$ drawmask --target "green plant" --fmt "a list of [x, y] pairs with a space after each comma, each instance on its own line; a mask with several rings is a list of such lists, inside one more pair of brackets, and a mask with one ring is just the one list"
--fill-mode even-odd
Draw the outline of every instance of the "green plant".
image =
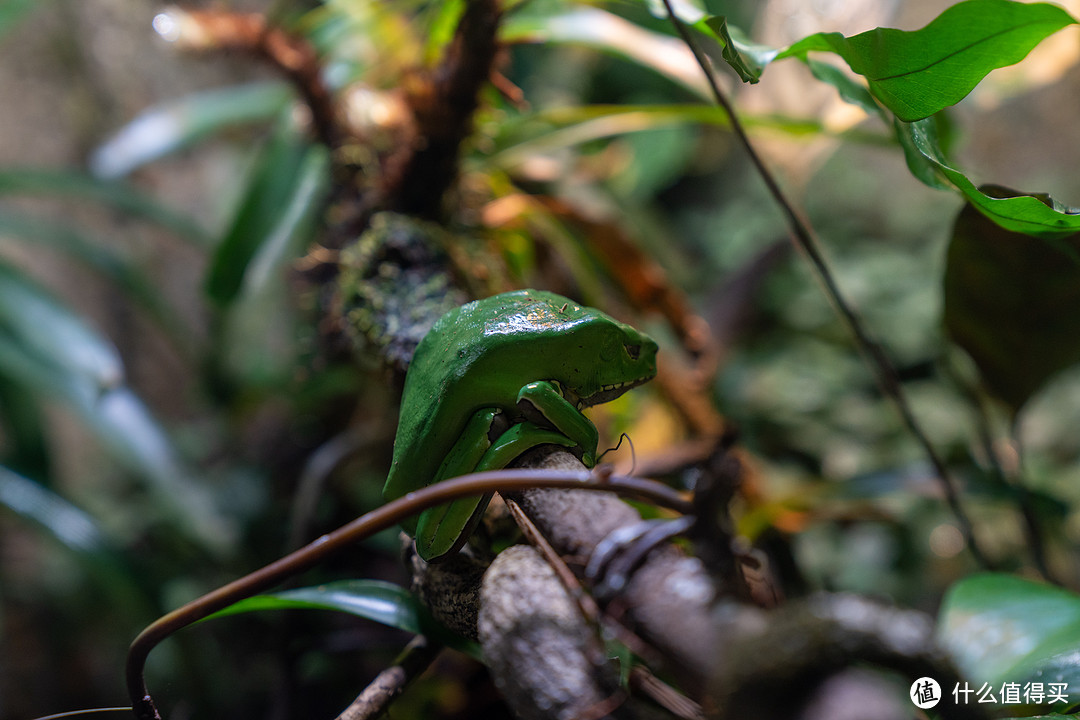
[[[95, 665], [119, 669], [122, 646], [147, 620], [376, 505], [388, 461], [396, 400], [381, 364], [402, 365], [413, 335], [388, 331], [340, 338], [343, 309], [329, 300], [339, 250], [365, 268], [380, 262], [354, 243], [374, 210], [389, 207], [438, 219], [451, 231], [434, 266], [443, 300], [456, 279], [472, 295], [527, 285], [571, 291], [584, 303], [636, 313], [675, 361], [666, 389], [617, 407], [598, 421], [645, 439], [645, 458], [676, 442], [719, 437], [723, 419], [737, 423], [765, 481], [736, 514], [738, 531], [791, 562], [783, 586], [883, 592], [899, 604], [932, 609], [947, 586], [959, 581], [943, 611], [944, 633], [966, 671], [998, 683], [1046, 662], [1065, 663], [1072, 637], [1052, 641], [1032, 629], [1038, 647], [989, 672], [952, 630], [958, 613], [1028, 612], [1044, 594], [1069, 604], [1065, 591], [1020, 588], [1001, 576], [965, 578], [978, 567], [1031, 572], [1075, 588], [1068, 528], [1075, 520], [1075, 419], [1079, 214], [1045, 194], [981, 185], [952, 160], [972, 128], [950, 111], [993, 70], [1018, 62], [1046, 37], [1078, 22], [1056, 5], [977, 0], [953, 4], [922, 30], [816, 33], [780, 49], [752, 43], [745, 31], [754, 10], [733, 2], [722, 15], [681, 2], [670, 19], [663, 3], [590, 6], [535, 0], [505, 6], [497, 37], [510, 48], [499, 91], [454, 56], [455, 28], [471, 2], [372, 4], [329, 0], [310, 10], [279, 3], [272, 21], [222, 12], [162, 15], [159, 31], [267, 61], [287, 78], [174, 98], [146, 111], [99, 147], [85, 171], [9, 166], [0, 173], [0, 352], [0, 504], [7, 508], [6, 530], [43, 554], [51, 571], [35, 582], [4, 583], [3, 625], [65, 618], [42, 646], [56, 651], [74, 634]], [[273, 618], [274, 639], [245, 640], [250, 625], [217, 624], [219, 636], [186, 637], [151, 669], [156, 684], [167, 676], [197, 711], [219, 704], [241, 679], [244, 711], [263, 711], [269, 676], [305, 679], [288, 703], [293, 714], [338, 712], [358, 683], [313, 646], [342, 630], [368, 670], [388, 662], [404, 639], [334, 617]], [[174, 365], [151, 374], [181, 377], [182, 397], [155, 408], [88, 312], [61, 302], [23, 258], [45, 250], [100, 277], [125, 307], [170, 346]], [[251, 158], [222, 227], [185, 215], [131, 174], [180, 151], [239, 131]], [[708, 84], [730, 68], [741, 82], [769, 84], [771, 67], [794, 60], [866, 115], [862, 124], [837, 134], [818, 118], [742, 113], [729, 88]], [[45, 219], [14, 199], [102, 208], [182, 243], [200, 260], [184, 302], [166, 294], [150, 262], [78, 221]], [[842, 144], [801, 197], [757, 155], [748, 168], [740, 141], [775, 137], [798, 143], [826, 137]], [[246, 610], [381, 601], [366, 617], [415, 633], [415, 601], [403, 591], [345, 581], [333, 602], [312, 601], [310, 588], [249, 602]], [[316, 578], [393, 577], [394, 538], [383, 535], [357, 561], [325, 567]], [[72, 418], [92, 439], [94, 463], [73, 487], [56, 422]], [[479, 106], [453, 109], [417, 68], [456, 69], [481, 91]], [[450, 708], [458, 686], [444, 677], [412, 691], [401, 713]], [[118, 671], [94, 691], [76, 687], [62, 697], [71, 704], [103, 704], [120, 694]], [[792, 233], [828, 292], [823, 296], [775, 240]], [[27, 2], [0, 4], [0, 32], [31, 19]], [[451, 129], [437, 162], [414, 150], [444, 125]], [[901, 160], [909, 173], [884, 184], [872, 166]], [[267, 660], [215, 674], [217, 657], [239, 667], [260, 649]], [[23, 715], [52, 709], [22, 697], [9, 712]], [[1043, 429], [1021, 444], [1028, 417]], [[111, 606], [84, 599], [103, 590]]]

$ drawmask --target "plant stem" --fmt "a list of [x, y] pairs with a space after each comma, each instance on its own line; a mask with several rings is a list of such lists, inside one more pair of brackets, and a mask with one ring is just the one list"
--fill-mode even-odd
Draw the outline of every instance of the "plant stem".
[[301, 572], [311, 568], [329, 556], [399, 522], [404, 518], [435, 506], [460, 498], [539, 487], [581, 489], [610, 492], [645, 500], [686, 514], [692, 510], [691, 503], [675, 490], [657, 482], [631, 477], [583, 471], [515, 469], [468, 474], [428, 486], [387, 503], [258, 570], [218, 588], [159, 618], [141, 632], [130, 645], [125, 669], [129, 694], [137, 720], [162, 720], [146, 686], [144, 668], [148, 655], [157, 644], [174, 633], [240, 600], [266, 590]]
[[990, 564], [976, 540], [971, 522], [961, 504], [956, 484], [943, 461], [916, 419], [894, 368], [882, 349], [866, 332], [854, 310], [844, 298], [826, 262], [810, 225], [798, 212], [754, 148], [732, 105], [717, 83], [711, 64], [685, 26], [676, 16], [669, 0], [662, 1], [677, 32], [693, 54], [705, 75], [716, 102], [728, 115], [733, 133], [746, 152], [770, 194], [784, 212], [795, 246], [804, 253], [830, 301], [848, 328], [875, 375], [883, 393], [892, 400], [904, 424], [922, 448], [937, 475], [947, 503], [958, 523], [973, 557], [981, 566], [989, 568]]

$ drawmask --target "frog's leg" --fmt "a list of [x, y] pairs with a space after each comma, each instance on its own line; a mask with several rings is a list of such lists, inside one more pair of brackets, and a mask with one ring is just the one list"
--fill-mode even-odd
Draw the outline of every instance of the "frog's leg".
[[[447, 504], [427, 509], [420, 514], [415, 535], [417, 551], [423, 559], [430, 561], [449, 554], [458, 549], [486, 508], [490, 495], [483, 497], [462, 498]], [[434, 477], [432, 483], [472, 472], [492, 444], [489, 434], [493, 424], [501, 411], [496, 408], [482, 408], [472, 415], [458, 439], [447, 454]]]
[[513, 425], [493, 442], [477, 466], [476, 471], [489, 470], [503, 468], [524, 452], [539, 445], [550, 444], [571, 448], [576, 446], [576, 441], [556, 431], [541, 427], [530, 421], [523, 421]]
[[[499, 410], [485, 409], [475, 413], [462, 436], [448, 455], [436, 477], [437, 481], [469, 473], [502, 468], [528, 449], [544, 444], [555, 444], [567, 447], [574, 447], [576, 442], [557, 432], [543, 428], [527, 421], [515, 424], [491, 442], [485, 432], [479, 440], [474, 433], [485, 425], [490, 428]], [[430, 563], [458, 551], [482, 517], [491, 497], [489, 494], [481, 498], [465, 498], [422, 512], [417, 526], [416, 545], [419, 555]]]
[[517, 401], [519, 410], [530, 420], [539, 423], [541, 419], [582, 449], [582, 461], [588, 468], [595, 465], [598, 440], [598, 433], [594, 424], [579, 411], [572, 403], [565, 399], [555, 383], [548, 381], [536, 381], [523, 386], [518, 395]]

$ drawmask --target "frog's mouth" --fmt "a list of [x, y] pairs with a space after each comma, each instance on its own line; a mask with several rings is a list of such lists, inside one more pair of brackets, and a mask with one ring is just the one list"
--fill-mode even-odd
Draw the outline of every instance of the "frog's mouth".
[[623, 394], [627, 391], [652, 379], [655, 376], [651, 374], [631, 380], [618, 383], [604, 385], [597, 391], [587, 396], [577, 395], [572, 389], [566, 389], [569, 395], [566, 399], [574, 404], [578, 410], [611, 401]]

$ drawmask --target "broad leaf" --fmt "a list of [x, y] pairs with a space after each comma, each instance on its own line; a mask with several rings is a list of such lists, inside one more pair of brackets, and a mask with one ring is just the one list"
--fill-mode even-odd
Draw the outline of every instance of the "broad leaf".
[[805, 58], [811, 51], [835, 52], [857, 73], [865, 77], [874, 96], [903, 121], [920, 120], [960, 101], [992, 70], [1019, 62], [1044, 38], [1076, 21], [1060, 7], [1043, 3], [1022, 3], [1009, 0], [966, 0], [950, 7], [924, 28], [914, 31], [879, 28], [848, 38], [838, 33], [819, 33], [803, 39], [781, 52], [776, 58], [795, 57]]
[[256, 596], [242, 600], [208, 617], [210, 619], [244, 613], [286, 609], [320, 609], [344, 612], [412, 633], [422, 633], [421, 620], [422, 607], [414, 596], [404, 588], [387, 582], [372, 580], [346, 580], [309, 587]]
[[[1002, 683], [1044, 683], [1067, 683], [1066, 695], [1076, 699], [1080, 693], [1080, 596], [1060, 588], [1002, 574], [982, 574], [966, 578], [953, 585], [943, 603], [939, 618], [939, 637], [965, 674], [975, 684], [988, 683], [1000, 689]], [[1006, 706], [1010, 711], [1035, 707], [1033, 702], [1019, 706]], [[1070, 705], [1059, 703], [1050, 706], [1065, 711]]]
[[437, 63], [454, 37], [457, 27], [465, 8], [463, 0], [446, 0], [434, 4], [428, 11], [430, 16], [425, 33], [425, 46], [424, 53], [426, 62], [431, 65]]
[[408, 632], [427, 635], [480, 659], [479, 650], [475, 644], [461, 639], [435, 621], [415, 596], [404, 588], [387, 582], [374, 580], [344, 580], [316, 586], [256, 596], [242, 600], [208, 617], [210, 619], [251, 612], [290, 609], [318, 609], [344, 612]]
[[997, 197], [984, 193], [960, 171], [949, 165], [938, 146], [933, 118], [911, 123], [896, 122], [896, 132], [904, 148], [909, 167], [920, 180], [934, 187], [952, 187], [960, 191], [967, 201], [996, 224], [1007, 230], [1049, 239], [1060, 238], [1080, 232], [1080, 210], [1063, 206], [1047, 196], [1038, 197], [1020, 194], [1012, 197]]
[[99, 178], [112, 179], [124, 176], [143, 165], [180, 149], [212, 133], [240, 125], [269, 121], [278, 116], [293, 98], [292, 90], [283, 82], [266, 82], [197, 93], [167, 102], [143, 112], [94, 152], [90, 159], [90, 170]]
[[807, 58], [806, 62], [812, 74], [819, 80], [833, 86], [844, 101], [859, 107], [871, 115], [878, 115], [887, 121], [885, 114], [866, 87], [835, 66], [818, 61], [812, 58]]
[[[944, 322], [950, 336], [973, 357], [988, 388], [1016, 411], [1057, 372], [1080, 361], [1080, 233], [1049, 241], [1007, 231], [967, 204], [957, 218], [948, 251], [944, 282]], [[1014, 194], [1002, 188], [986, 188], [991, 195], [1002, 196]], [[1020, 199], [1043, 205], [1047, 198], [1026, 197]]]

